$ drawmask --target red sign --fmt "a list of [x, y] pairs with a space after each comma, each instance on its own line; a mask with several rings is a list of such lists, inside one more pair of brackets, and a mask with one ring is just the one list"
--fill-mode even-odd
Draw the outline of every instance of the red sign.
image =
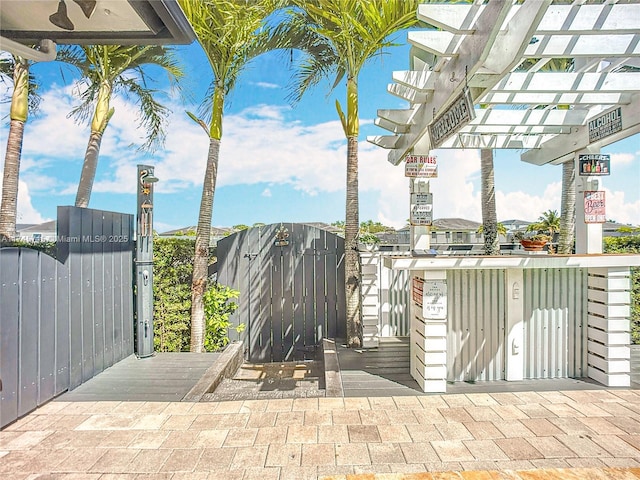
[[413, 302], [419, 306], [422, 306], [423, 300], [424, 280], [417, 277], [413, 277], [412, 286], [412, 296]]
[[604, 223], [606, 220], [606, 212], [605, 191], [584, 191], [584, 219], [585, 223]]

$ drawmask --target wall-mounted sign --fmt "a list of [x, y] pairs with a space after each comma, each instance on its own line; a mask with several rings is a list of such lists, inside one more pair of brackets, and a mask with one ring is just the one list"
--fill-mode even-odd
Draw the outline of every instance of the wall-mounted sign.
[[412, 299], [414, 303], [421, 307], [423, 303], [423, 290], [424, 280], [418, 277], [413, 277], [412, 282]]
[[405, 159], [405, 177], [416, 178], [437, 178], [437, 160], [435, 156], [419, 155], [407, 155]]
[[465, 88], [462, 92], [453, 102], [450, 106], [434, 119], [428, 127], [431, 144], [431, 148], [438, 148], [448, 138], [473, 119], [475, 115], [472, 98], [468, 88]]
[[410, 219], [410, 224], [414, 226], [427, 226], [432, 224], [433, 218], [433, 197], [432, 193], [412, 193], [410, 197], [411, 198]]
[[606, 154], [579, 154], [579, 176], [604, 175], [610, 175], [610, 155]]
[[622, 130], [622, 112], [621, 107], [618, 107], [613, 110], [596, 117], [588, 122], [588, 127], [589, 141], [590, 143], [604, 138]]
[[445, 280], [432, 280], [430, 281], [425, 281], [423, 292], [423, 317], [426, 319], [447, 319], [447, 286]]
[[606, 220], [606, 212], [605, 191], [584, 191], [584, 218], [585, 223], [604, 223]]

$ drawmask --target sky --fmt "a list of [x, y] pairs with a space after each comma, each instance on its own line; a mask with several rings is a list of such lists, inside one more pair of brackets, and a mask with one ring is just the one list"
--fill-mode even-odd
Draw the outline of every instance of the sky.
[[[335, 107], [336, 98], [345, 106], [343, 85], [329, 93], [330, 83], [319, 85], [294, 106], [289, 102], [286, 87], [290, 78], [286, 56], [270, 53], [254, 61], [240, 78], [226, 105], [212, 223], [215, 227], [257, 223], [302, 222], [332, 222], [345, 219], [346, 141]], [[206, 133], [184, 113], [196, 112], [211, 80], [211, 69], [198, 43], [175, 48], [186, 72], [182, 93], [170, 90], [163, 74], [153, 71], [161, 102], [171, 110], [164, 147], [152, 153], [141, 153], [137, 147], [143, 143], [143, 133], [136, 128], [137, 107], [125, 98], [114, 98], [115, 115], [104, 133], [90, 207], [135, 214], [136, 164], [153, 165], [159, 181], [155, 186], [155, 229], [161, 232], [197, 224], [208, 145]], [[70, 72], [54, 62], [35, 64], [31, 70], [40, 80], [41, 111], [26, 122], [21, 162], [17, 223], [37, 223], [55, 219], [58, 205], [73, 205], [83, 159], [90, 132], [88, 126], [75, 123], [67, 115], [78, 102], [74, 95], [78, 89]], [[405, 178], [403, 165], [393, 166], [387, 160], [387, 151], [366, 141], [367, 136], [389, 134], [374, 124], [377, 109], [407, 108], [409, 104], [385, 91], [395, 70], [408, 70], [408, 47], [404, 45], [390, 49], [367, 65], [360, 75], [359, 200], [361, 221], [371, 220], [400, 229], [409, 218], [409, 180]], [[516, 219], [534, 221], [548, 209], [560, 211], [562, 166], [536, 166], [522, 162], [518, 150], [495, 150], [496, 207], [499, 220]], [[435, 218], [457, 217], [481, 222], [479, 150], [439, 150], [430, 152], [438, 157], [439, 176], [431, 181]], [[601, 150], [611, 154], [611, 176], [598, 177], [606, 194], [607, 218], [626, 224], [640, 225], [640, 133]], [[4, 165], [8, 128], [8, 102], [0, 105], [0, 145]], [[406, 44], [406, 32], [397, 36], [398, 43]], [[8, 87], [0, 82], [0, 95]]]

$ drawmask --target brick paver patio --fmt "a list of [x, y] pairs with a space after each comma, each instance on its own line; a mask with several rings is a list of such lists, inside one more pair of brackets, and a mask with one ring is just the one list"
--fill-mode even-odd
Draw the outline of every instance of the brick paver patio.
[[111, 401], [79, 402], [53, 401], [0, 431], [0, 478], [16, 479], [49, 478], [74, 479], [248, 479], [389, 478], [487, 478], [551, 478], [640, 479], [640, 391], [631, 389], [595, 390], [355, 398], [304, 398], [213, 402], [127, 402]]

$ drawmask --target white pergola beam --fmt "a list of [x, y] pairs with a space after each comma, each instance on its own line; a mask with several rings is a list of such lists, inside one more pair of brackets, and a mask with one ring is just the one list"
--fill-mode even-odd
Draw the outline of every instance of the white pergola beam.
[[573, 158], [574, 152], [590, 147], [595, 149], [603, 147], [634, 134], [640, 132], [640, 93], [633, 96], [631, 103], [621, 106], [622, 130], [614, 134], [597, 141], [589, 142], [588, 120], [601, 115], [604, 111], [595, 112], [587, 120], [585, 125], [575, 128], [575, 132], [571, 134], [569, 142], [565, 136], [559, 136], [552, 138], [545, 142], [537, 149], [527, 151], [521, 154], [521, 160], [532, 164], [541, 165], [549, 163], [559, 163], [569, 157]]
[[388, 84], [387, 89], [388, 93], [407, 101], [412, 104], [426, 103], [428, 98], [428, 93], [420, 92], [405, 85], [395, 84]]
[[580, 106], [598, 104], [626, 104], [630, 102], [630, 93], [604, 93], [600, 92], [588, 93], [537, 93], [521, 92], [517, 93], [511, 92], [498, 92], [492, 91], [477, 99], [477, 102], [481, 104], [510, 104], [533, 105], [575, 105]]
[[536, 42], [528, 45], [524, 53], [524, 57], [537, 58], [552, 58], [597, 57], [636, 56], [640, 55], [640, 47], [635, 34], [609, 34], [605, 43], [601, 36], [595, 35], [545, 35], [535, 36]]
[[535, 149], [540, 147], [544, 141], [549, 140], [557, 135], [529, 135], [489, 134], [484, 134], [480, 135], [476, 134], [459, 133], [451, 137], [440, 146], [439, 149], [483, 149], [487, 148], [496, 149]]
[[379, 109], [377, 112], [378, 117], [386, 120], [397, 125], [409, 125], [413, 112], [412, 110], [402, 109]]
[[394, 71], [392, 77], [395, 82], [421, 92], [426, 91], [433, 91], [435, 82], [435, 76], [434, 72], [426, 70], [428, 71]]
[[380, 136], [368, 136], [367, 141], [380, 147], [386, 149], [394, 149], [400, 136], [396, 135], [382, 135]]
[[618, 4], [605, 3], [601, 4], [583, 4], [577, 8], [573, 5], [551, 5], [535, 32], [545, 34], [581, 34], [634, 33], [638, 32], [638, 20], [640, 16], [640, 4]]
[[[464, 90], [464, 82], [450, 82], [451, 78], [464, 79], [466, 70], [468, 75], [473, 75], [487, 59], [504, 19], [508, 13], [511, 5], [508, 1], [496, 1], [486, 5], [475, 22], [476, 34], [464, 38], [459, 47], [460, 56], [452, 58], [442, 69], [434, 85], [434, 94], [429, 103], [419, 106], [414, 117], [414, 124], [409, 132], [405, 134], [399, 139], [397, 147], [389, 153], [388, 160], [396, 166], [414, 146], [420, 140], [427, 134], [428, 125], [433, 118], [433, 111], [439, 111], [447, 106]], [[532, 25], [538, 23], [540, 10], [544, 11], [550, 0], [526, 4], [530, 9], [520, 9], [529, 13], [529, 28], [524, 31], [511, 31], [510, 34], [529, 35], [534, 28]], [[519, 41], [513, 37], [512, 41]], [[461, 57], [465, 61], [458, 61]]]
[[529, 73], [525, 72], [515, 72], [509, 74], [496, 84], [492, 91], [497, 92], [517, 93], [523, 91], [530, 93], [538, 92], [543, 93], [590, 93], [633, 92], [638, 90], [638, 74], [633, 72], [597, 73], [588, 72], [584, 73], [544, 72]]
[[425, 30], [420, 31], [410, 31], [407, 35], [407, 39], [410, 44], [425, 51], [432, 53], [439, 57], [449, 57], [454, 56], [458, 46], [462, 38], [460, 35], [455, 35], [447, 31]]
[[476, 118], [471, 121], [469, 125], [483, 125], [487, 126], [498, 125], [509, 125], [532, 126], [546, 125], [549, 126], [573, 126], [582, 125], [585, 121], [589, 114], [589, 110], [585, 109], [561, 110], [547, 110], [543, 109], [533, 110], [480, 109], [475, 109]]
[[466, 34], [473, 33], [473, 27], [484, 6], [476, 4], [472, 5], [462, 5], [440, 4], [426, 5], [422, 4], [418, 6], [417, 18], [419, 20], [449, 32], [460, 34]]

